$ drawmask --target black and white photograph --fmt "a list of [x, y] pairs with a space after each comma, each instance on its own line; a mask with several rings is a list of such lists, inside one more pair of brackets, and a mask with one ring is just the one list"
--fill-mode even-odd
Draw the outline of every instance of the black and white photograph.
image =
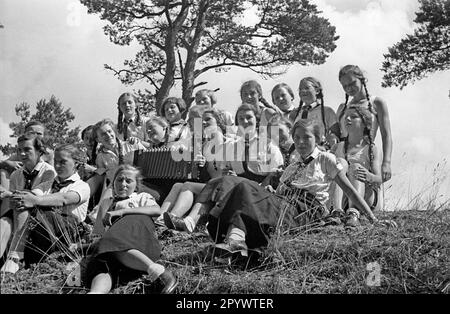
[[0, 5], [0, 294], [135, 294], [172, 295], [155, 301], [167, 309], [188, 311], [279, 310], [294, 306], [292, 295], [368, 294], [443, 295], [450, 293], [450, 0], [1, 0]]

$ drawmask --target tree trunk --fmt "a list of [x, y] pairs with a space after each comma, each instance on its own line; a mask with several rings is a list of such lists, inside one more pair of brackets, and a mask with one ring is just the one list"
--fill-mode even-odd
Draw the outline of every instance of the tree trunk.
[[[197, 17], [195, 33], [191, 43], [189, 47], [186, 47], [187, 51], [187, 56], [183, 74], [182, 91], [182, 99], [186, 102], [187, 108], [190, 108], [191, 104], [194, 100], [193, 93], [195, 85], [194, 84], [196, 76], [194, 75], [196, 63], [198, 58], [198, 48], [204, 31], [205, 25], [205, 16], [207, 13], [209, 6], [209, 0], [202, 0], [199, 5], [199, 12]], [[187, 114], [188, 109], [183, 116], [185, 118]]]

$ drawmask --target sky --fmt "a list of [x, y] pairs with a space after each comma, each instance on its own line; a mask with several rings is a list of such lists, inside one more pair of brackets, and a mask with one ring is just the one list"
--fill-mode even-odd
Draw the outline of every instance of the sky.
[[[387, 53], [388, 48], [415, 30], [413, 21], [419, 5], [417, 0], [312, 0], [336, 29], [338, 36], [337, 47], [324, 64], [316, 66], [293, 66], [283, 75], [274, 79], [265, 79], [248, 70], [234, 69], [221, 74], [213, 72], [199, 78], [208, 82], [205, 88], [220, 89], [217, 93], [219, 107], [234, 113], [240, 103], [239, 90], [241, 84], [250, 79], [256, 79], [262, 84], [265, 98], [270, 100], [270, 91], [275, 84], [285, 82], [297, 91], [300, 78], [308, 76], [316, 77], [322, 82], [326, 104], [335, 110], [344, 99], [344, 94], [337, 77], [340, 68], [347, 64], [357, 64], [364, 70], [368, 79], [369, 92], [384, 99], [389, 107], [394, 144], [392, 165], [393, 179], [384, 185], [386, 200], [386, 209], [405, 208], [418, 194], [425, 200], [435, 199], [438, 204], [450, 200], [450, 136], [450, 72], [439, 72], [403, 89], [381, 87], [383, 54]], [[73, 125], [87, 126], [107, 117], [117, 119], [116, 100], [123, 92], [145, 87], [143, 83], [132, 86], [125, 86], [108, 71], [104, 69], [104, 64], [120, 67], [125, 59], [132, 59], [138, 47], [134, 45], [122, 47], [112, 44], [101, 28], [106, 24], [96, 15], [88, 15], [85, 7], [75, 0], [1, 0], [0, 5], [0, 23], [5, 26], [0, 31], [0, 108], [0, 143], [15, 142], [10, 137], [9, 122], [18, 120], [14, 110], [15, 105], [25, 101], [33, 105], [39, 100], [54, 95], [62, 101], [64, 107], [70, 107], [76, 118]], [[170, 95], [179, 97], [181, 89], [175, 88]], [[382, 144], [378, 135], [377, 144]], [[300, 102], [297, 95], [295, 103]]]

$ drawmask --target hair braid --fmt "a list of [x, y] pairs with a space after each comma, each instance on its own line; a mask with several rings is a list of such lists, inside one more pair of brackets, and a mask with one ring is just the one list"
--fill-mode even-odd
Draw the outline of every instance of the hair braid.
[[142, 124], [140, 113], [139, 107], [138, 107], [136, 103], [136, 110], [135, 108], [136, 113], [135, 120], [135, 125], [137, 126], [141, 126]]
[[91, 156], [90, 164], [92, 165], [96, 165], [97, 153], [98, 142], [96, 140], [95, 142], [92, 149]]
[[338, 118], [338, 122], [340, 123], [342, 118], [344, 115], [347, 108], [348, 103], [349, 99], [349, 95], [347, 94], [345, 94], [345, 102], [343, 108], [340, 113]]
[[123, 131], [123, 114], [120, 109], [119, 104], [118, 107], [118, 115], [117, 130], [120, 135]]
[[373, 107], [373, 106], [370, 100], [370, 96], [364, 79], [362, 80], [360, 81], [362, 81], [362, 85], [363, 85], [366, 96], [366, 98], [368, 102], [368, 108], [371, 113], [374, 114]]
[[326, 137], [327, 131], [327, 126], [325, 112], [324, 99], [322, 90], [320, 90], [317, 96], [321, 101], [320, 105], [321, 109], [322, 120], [324, 127], [324, 134]]
[[125, 164], [124, 163], [124, 158], [122, 145], [120, 139], [117, 137], [116, 136], [116, 140], [118, 147], [119, 161], [119, 165]]

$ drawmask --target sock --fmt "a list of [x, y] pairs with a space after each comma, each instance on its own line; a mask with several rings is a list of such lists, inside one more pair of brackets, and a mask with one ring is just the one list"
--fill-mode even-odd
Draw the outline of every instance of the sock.
[[183, 219], [187, 228], [188, 233], [189, 232], [193, 232], [196, 226], [196, 224], [192, 217], [188, 216]]
[[351, 213], [356, 215], [358, 219], [360, 218], [360, 214], [358, 210], [354, 208], [349, 208], [347, 212], [350, 214]]
[[153, 281], [157, 279], [160, 275], [164, 273], [165, 269], [166, 268], [162, 265], [157, 263], [153, 263], [148, 267], [147, 272], [149, 275], [151, 281]]
[[24, 257], [24, 253], [22, 252], [15, 251], [11, 251], [9, 255], [10, 258], [14, 259], [18, 259], [19, 261], [23, 259]]
[[231, 224], [228, 230], [228, 238], [233, 240], [240, 241], [245, 241], [245, 231], [236, 227], [232, 225]]

